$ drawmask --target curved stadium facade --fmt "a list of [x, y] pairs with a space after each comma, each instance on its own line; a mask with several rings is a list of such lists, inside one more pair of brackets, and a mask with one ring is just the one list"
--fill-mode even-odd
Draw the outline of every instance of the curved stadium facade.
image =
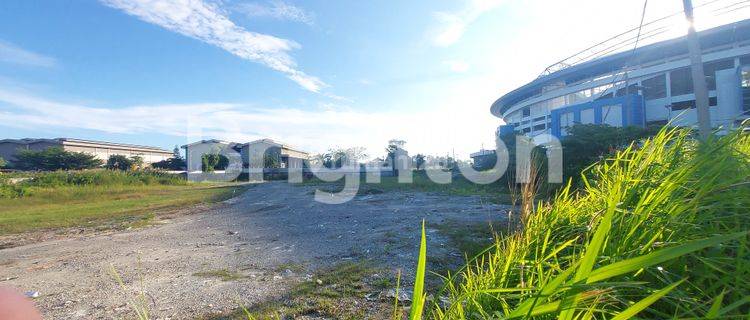
[[[606, 124], [614, 126], [639, 126], [671, 124], [682, 126], [696, 126], [697, 120], [687, 41], [683, 37], [652, 44], [628, 51], [565, 67], [541, 76], [535, 80], [499, 98], [491, 107], [492, 114], [503, 119], [506, 124], [498, 128], [498, 135], [517, 132], [529, 135], [550, 134], [560, 138], [566, 135], [566, 129], [575, 124]], [[709, 92], [709, 108], [713, 127], [734, 127], [749, 116], [750, 110], [750, 19], [699, 32], [705, 74]]]

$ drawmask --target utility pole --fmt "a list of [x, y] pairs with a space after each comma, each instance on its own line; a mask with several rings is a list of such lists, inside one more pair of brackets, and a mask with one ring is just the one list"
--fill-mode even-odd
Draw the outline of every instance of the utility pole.
[[700, 135], [702, 139], [706, 139], [709, 135], [711, 131], [710, 113], [708, 103], [708, 92], [703, 67], [701, 50], [699, 40], [695, 30], [694, 21], [693, 8], [691, 0], [683, 0], [684, 10], [685, 16], [689, 24], [687, 37], [689, 53], [691, 65], [691, 71], [697, 111], [697, 115]]

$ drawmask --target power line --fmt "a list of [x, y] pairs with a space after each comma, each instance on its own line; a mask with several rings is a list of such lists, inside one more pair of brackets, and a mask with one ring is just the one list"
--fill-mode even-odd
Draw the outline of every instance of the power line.
[[[640, 39], [648, 3], [648, 0], [645, 0], [644, 3], [641, 16], [637, 34], [634, 44], [633, 48], [631, 51], [630, 56], [626, 61], [624, 65], [621, 69], [625, 71], [622, 74], [625, 79], [625, 85], [626, 91], [628, 86], [628, 75], [627, 70], [630, 64], [634, 58]], [[610, 89], [614, 88], [616, 83], [623, 80], [617, 80], [617, 76], [613, 75], [611, 84], [609, 85], [610, 87], [602, 91], [594, 100], [598, 99], [605, 95]], [[603, 118], [606, 119], [606, 116]]]
[[[680, 25], [671, 20], [681, 19], [682, 11], [676, 11], [672, 13], [657, 19], [642, 23], [638, 27], [630, 29], [588, 47], [547, 67], [538, 77], [541, 77], [577, 64], [595, 59], [633, 44], [634, 37], [628, 35], [638, 31], [642, 33], [639, 43], [647, 39], [653, 39]], [[750, 0], [742, 0], [733, 2], [727, 5], [723, 5], [729, 0], [711, 0], [694, 7], [697, 9], [715, 12], [721, 10], [725, 11], [714, 15], [721, 15], [743, 9], [747, 7], [742, 5], [750, 2]]]

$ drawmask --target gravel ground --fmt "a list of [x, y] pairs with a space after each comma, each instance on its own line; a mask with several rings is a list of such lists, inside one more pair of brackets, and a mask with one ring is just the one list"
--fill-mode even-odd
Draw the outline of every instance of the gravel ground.
[[[420, 221], [426, 218], [428, 230], [428, 252], [431, 257], [458, 256], [445, 237], [430, 227], [447, 221], [478, 222], [503, 220], [507, 206], [489, 204], [476, 197], [464, 197], [415, 192], [395, 192], [358, 196], [345, 204], [329, 205], [313, 201], [314, 186], [293, 186], [280, 182], [260, 184], [226, 202], [191, 215], [173, 216], [147, 228], [100, 234], [87, 234], [0, 250], [0, 285], [15, 287], [23, 291], [38, 291], [41, 295], [34, 300], [48, 319], [132, 318], [133, 314], [127, 302], [144, 292], [153, 319], [193, 319], [201, 315], [229, 312], [241, 304], [249, 305], [280, 297], [291, 284], [309, 280], [316, 269], [340, 262], [367, 259], [388, 270], [403, 269], [403, 279], [412, 279], [417, 250]], [[242, 277], [229, 281], [195, 274], [226, 269]], [[119, 285], [110, 271], [113, 267], [124, 280], [124, 286]], [[291, 271], [284, 267], [291, 264], [304, 266], [302, 270]]]

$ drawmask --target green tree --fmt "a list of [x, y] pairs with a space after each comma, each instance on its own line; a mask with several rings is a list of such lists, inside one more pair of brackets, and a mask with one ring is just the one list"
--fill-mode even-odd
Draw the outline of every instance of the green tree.
[[225, 170], [229, 165], [229, 159], [225, 156], [221, 154], [217, 153], [209, 153], [207, 154], [203, 154], [201, 158], [202, 166], [202, 172], [213, 172], [217, 170]]
[[168, 159], [163, 160], [158, 162], [155, 162], [151, 164], [152, 167], [157, 169], [172, 170], [184, 170], [186, 167], [186, 160], [182, 157], [179, 146], [175, 145], [173, 151], [173, 157]]
[[419, 170], [421, 169], [425, 162], [425, 156], [421, 154], [417, 154], [414, 158], [416, 169]]
[[104, 163], [92, 155], [87, 153], [66, 151], [59, 147], [53, 147], [39, 151], [27, 150], [23, 150], [18, 153], [12, 163], [14, 168], [21, 170], [41, 170], [45, 171], [64, 170], [79, 170], [96, 168], [100, 166]]
[[1, 157], [0, 158], [0, 168], [2, 168], [6, 166], [7, 164], [6, 160]]
[[168, 159], [153, 163], [150, 165], [154, 168], [168, 170], [184, 170], [186, 166], [186, 163], [184, 159], [180, 158], [171, 158], [169, 159]]
[[119, 170], [123, 171], [131, 169], [133, 165], [133, 161], [127, 157], [123, 155], [113, 154], [108, 159], [105, 165], [106, 168], [110, 170]]
[[144, 161], [142, 157], [140, 156], [133, 156], [130, 158], [131, 162], [129, 170], [137, 170], [142, 168], [144, 163]]
[[265, 154], [264, 159], [264, 168], [271, 168], [275, 169], [281, 167], [281, 163], [278, 156]]
[[395, 176], [398, 174], [396, 163], [396, 154], [398, 150], [403, 148], [407, 141], [397, 139], [389, 140], [388, 145], [385, 150], [387, 154], [386, 158]]
[[356, 165], [361, 160], [367, 158], [364, 147], [352, 147], [350, 148], [330, 148], [326, 153], [319, 154], [314, 157], [316, 162], [324, 167], [333, 169], [334, 168], [340, 168], [347, 165]]
[[215, 154], [211, 153], [212, 154], [203, 154], [201, 159], [202, 161], [202, 171], [205, 172], [214, 172], [219, 164], [220, 160], [219, 154]]

